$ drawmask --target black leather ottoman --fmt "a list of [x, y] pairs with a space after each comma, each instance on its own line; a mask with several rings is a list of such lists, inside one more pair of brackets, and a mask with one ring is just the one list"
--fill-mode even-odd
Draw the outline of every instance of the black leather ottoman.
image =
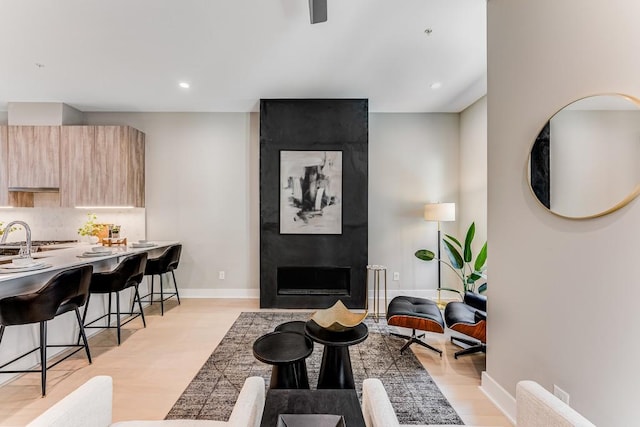
[[387, 325], [409, 328], [413, 330], [412, 335], [408, 336], [395, 333], [390, 334], [409, 340], [401, 349], [401, 354], [405, 350], [413, 343], [417, 343], [442, 355], [442, 351], [420, 340], [425, 335], [416, 336], [416, 330], [439, 333], [444, 333], [444, 321], [442, 315], [435, 302], [429, 299], [405, 296], [398, 296], [391, 300], [387, 309]]

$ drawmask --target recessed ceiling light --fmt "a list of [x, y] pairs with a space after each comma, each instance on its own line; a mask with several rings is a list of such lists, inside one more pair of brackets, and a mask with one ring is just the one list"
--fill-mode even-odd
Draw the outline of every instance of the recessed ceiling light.
[[442, 87], [442, 83], [440, 82], [436, 82], [432, 83], [430, 87], [435, 90], [440, 88]]
[[41, 63], [35, 63], [35, 66], [38, 68], [44, 68], [45, 66], [45, 64]]
[[425, 34], [429, 36], [433, 33], [433, 29], [431, 28], [426, 28], [424, 31]]
[[190, 84], [186, 82], [181, 82], [180, 81], [179, 86], [182, 88], [186, 89], [190, 88]]

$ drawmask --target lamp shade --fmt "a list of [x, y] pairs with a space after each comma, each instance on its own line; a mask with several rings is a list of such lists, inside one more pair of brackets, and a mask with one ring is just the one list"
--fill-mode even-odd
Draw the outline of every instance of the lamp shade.
[[447, 221], [455, 221], [455, 203], [434, 203], [430, 204], [425, 204], [424, 209], [424, 219], [427, 221], [438, 221], [442, 222]]

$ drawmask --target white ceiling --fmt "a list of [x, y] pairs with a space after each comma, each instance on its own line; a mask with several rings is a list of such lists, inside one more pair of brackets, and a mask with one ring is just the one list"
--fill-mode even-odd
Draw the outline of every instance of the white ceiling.
[[[328, 0], [328, 22], [310, 25], [308, 0], [0, 0], [0, 110], [6, 110], [8, 102], [64, 102], [83, 111], [257, 111], [259, 98], [368, 98], [371, 112], [459, 112], [486, 93], [486, 0]], [[186, 90], [178, 87], [180, 81], [190, 82], [191, 88]], [[443, 83], [439, 90], [430, 89], [433, 82]], [[423, 32], [427, 28], [434, 29], [430, 37]]]

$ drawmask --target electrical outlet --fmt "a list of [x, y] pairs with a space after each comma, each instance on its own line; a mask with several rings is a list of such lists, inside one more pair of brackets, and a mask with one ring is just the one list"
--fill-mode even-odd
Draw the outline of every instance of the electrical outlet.
[[398, 272], [394, 272], [393, 275], [393, 280], [395, 281], [399, 281], [400, 279], [400, 273]]
[[225, 271], [219, 271], [219, 278], [220, 280], [224, 280], [225, 278]]
[[566, 404], [569, 405], [569, 401], [570, 399], [569, 393], [561, 389], [561, 388], [554, 384], [553, 394]]

